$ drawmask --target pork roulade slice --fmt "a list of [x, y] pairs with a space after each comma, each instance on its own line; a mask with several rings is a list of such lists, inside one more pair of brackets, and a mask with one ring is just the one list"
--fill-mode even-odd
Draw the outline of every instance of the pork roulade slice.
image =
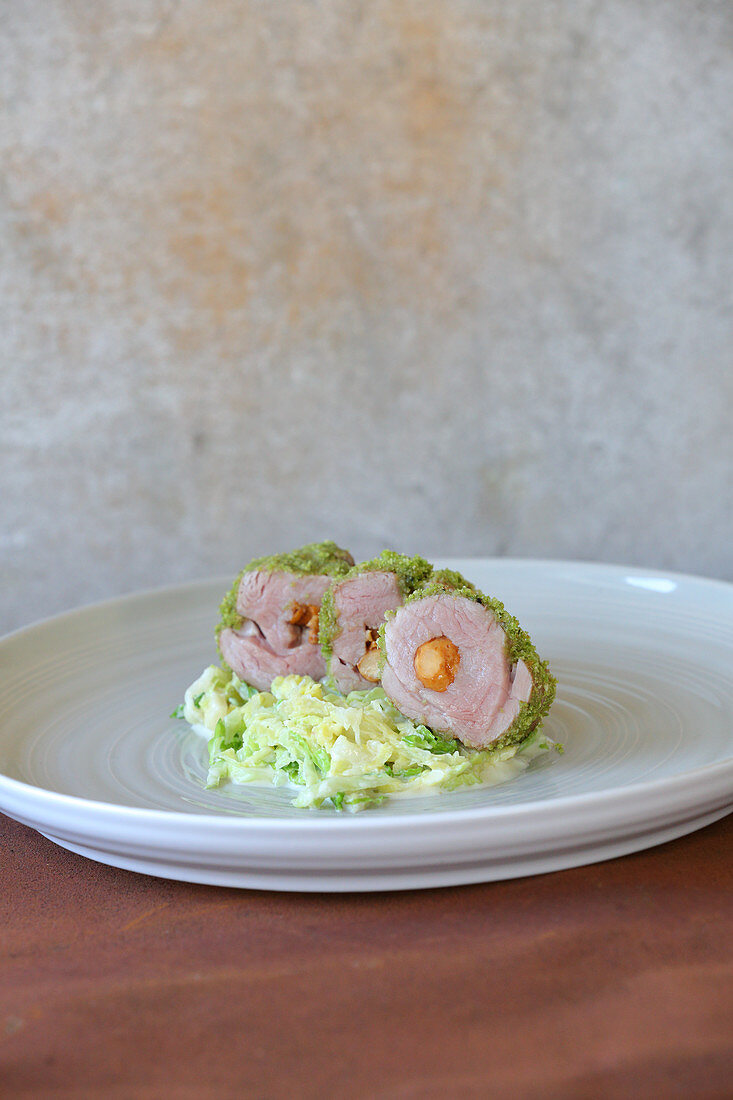
[[221, 621], [217, 629], [218, 648], [223, 661], [238, 677], [260, 690], [269, 690], [274, 677], [291, 674], [308, 675], [317, 680], [325, 675], [326, 667], [319, 643], [319, 615], [322, 598], [334, 578], [345, 574], [354, 563], [350, 553], [330, 541], [306, 546], [292, 552], [254, 560], [240, 574], [221, 605]]
[[555, 682], [546, 663], [541, 661], [528, 635], [498, 600], [491, 599], [469, 587], [451, 587], [435, 580], [413, 594], [387, 621], [380, 642], [385, 660], [381, 680], [383, 690], [402, 713], [436, 731], [449, 733], [471, 748], [503, 747], [523, 741], [547, 714], [554, 698]]
[[431, 564], [421, 557], [411, 557], [385, 550], [378, 558], [355, 566], [344, 576], [333, 581], [322, 602], [319, 633], [328, 672], [341, 692], [368, 689], [380, 680], [380, 656], [377, 644], [378, 632], [384, 621], [385, 614], [400, 607], [408, 595], [425, 582], [432, 572]]

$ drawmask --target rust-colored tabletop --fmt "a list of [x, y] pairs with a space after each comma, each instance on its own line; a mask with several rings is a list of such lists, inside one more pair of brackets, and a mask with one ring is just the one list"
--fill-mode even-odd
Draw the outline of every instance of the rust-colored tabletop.
[[25, 827], [1, 816], [2, 869], [0, 1097], [81, 1097], [412, 1098], [733, 1097], [733, 815], [698, 832], [649, 851], [574, 870], [484, 885], [399, 893], [324, 895], [247, 891], [171, 882], [108, 867], [67, 852]]

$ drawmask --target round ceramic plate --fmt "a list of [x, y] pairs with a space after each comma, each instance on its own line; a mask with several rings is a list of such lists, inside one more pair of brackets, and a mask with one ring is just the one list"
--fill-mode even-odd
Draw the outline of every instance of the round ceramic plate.
[[0, 809], [67, 848], [104, 863], [168, 878], [240, 887], [328, 891], [416, 888], [494, 880], [556, 870], [618, 856], [668, 841], [718, 819], [733, 809], [733, 586], [721, 582], [615, 566], [507, 560], [442, 561], [462, 571], [482, 589], [501, 598], [529, 632], [559, 681], [556, 701], [544, 728], [566, 751], [537, 758], [523, 775], [503, 785], [390, 802], [355, 815], [294, 809], [289, 790], [255, 787], [204, 788], [206, 745], [181, 722], [170, 718], [188, 684], [216, 657], [212, 636], [226, 579], [143, 593], [58, 616], [0, 640]]

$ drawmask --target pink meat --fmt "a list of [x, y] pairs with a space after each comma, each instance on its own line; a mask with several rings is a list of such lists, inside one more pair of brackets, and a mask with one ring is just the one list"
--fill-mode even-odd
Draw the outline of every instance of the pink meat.
[[[483, 749], [499, 738], [518, 716], [520, 703], [529, 700], [533, 684], [529, 668], [521, 660], [512, 667], [505, 656], [506, 635], [488, 608], [467, 598], [446, 593], [426, 597], [407, 604], [388, 622], [385, 631], [386, 663], [382, 676], [382, 686], [387, 695], [405, 715], [438, 731], [449, 732], [468, 746]], [[459, 649], [460, 661], [454, 680], [443, 693], [426, 688], [417, 677], [414, 668], [415, 651], [426, 641], [441, 636], [449, 638]]]
[[308, 643], [297, 646], [284, 655], [275, 653], [258, 634], [226, 629], [221, 632], [219, 643], [223, 658], [238, 677], [260, 690], [268, 690], [276, 677], [292, 674], [307, 675], [318, 681], [325, 673], [325, 665], [319, 647]]
[[360, 674], [356, 666], [366, 652], [367, 644], [366, 630], [380, 628], [386, 612], [400, 607], [404, 601], [396, 575], [387, 571], [368, 570], [337, 584], [334, 589], [333, 596], [338, 618], [338, 633], [332, 642], [333, 654], [328, 668], [341, 692], [367, 689], [375, 685]]
[[221, 631], [219, 643], [223, 658], [239, 678], [261, 690], [267, 690], [276, 676], [294, 673], [319, 679], [325, 675], [325, 663], [318, 644], [309, 640], [309, 628], [289, 623], [295, 604], [320, 606], [324, 594], [333, 578], [323, 575], [309, 575], [256, 570], [242, 574], [235, 608], [245, 621], [238, 630], [227, 628]]

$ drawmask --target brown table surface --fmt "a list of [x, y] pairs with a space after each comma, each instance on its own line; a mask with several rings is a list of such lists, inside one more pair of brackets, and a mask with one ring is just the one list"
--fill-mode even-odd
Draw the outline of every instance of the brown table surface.
[[0, 816], [2, 864], [0, 1096], [424, 1098], [503, 1097], [732, 1097], [733, 1084], [733, 815], [694, 834], [646, 852], [570, 871], [483, 885], [399, 893], [324, 895], [244, 891], [167, 881], [100, 865], [58, 847], [28, 828]]

